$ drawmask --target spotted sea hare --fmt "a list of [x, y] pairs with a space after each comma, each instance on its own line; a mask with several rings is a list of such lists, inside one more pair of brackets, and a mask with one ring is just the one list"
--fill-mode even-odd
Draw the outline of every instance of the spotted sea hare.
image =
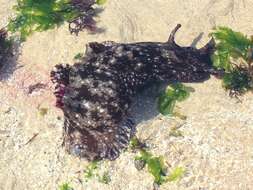
[[135, 125], [128, 110], [131, 104], [132, 97], [142, 89], [151, 83], [157, 81], [182, 82], [200, 82], [209, 78], [211, 74], [215, 74], [220, 73], [213, 69], [210, 57], [214, 50], [215, 45], [213, 39], [201, 49], [197, 49], [192, 47], [181, 47], [175, 43], [174, 38], [176, 32], [182, 25], [177, 25], [166, 42], [119, 43], [108, 41], [100, 43], [95, 42], [89, 43], [86, 47], [86, 53], [77, 63], [72, 66], [66, 65], [57, 65], [51, 73], [52, 81], [56, 84], [55, 93], [57, 100], [57, 106], [63, 110], [65, 119], [64, 126], [64, 146], [69, 153], [92, 160], [106, 158], [104, 159], [115, 160], [119, 155], [121, 150], [127, 147], [129, 141], [135, 130]]

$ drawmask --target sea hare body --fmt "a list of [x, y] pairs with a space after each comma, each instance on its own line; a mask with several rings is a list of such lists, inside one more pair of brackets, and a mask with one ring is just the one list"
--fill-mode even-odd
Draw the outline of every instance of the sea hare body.
[[214, 71], [211, 64], [210, 55], [214, 50], [214, 43], [212, 39], [205, 47], [199, 49], [188, 47], [181, 47], [176, 44], [173, 37], [180, 26], [179, 24], [171, 33], [168, 41], [164, 43], [154, 42], [144, 42], [128, 44], [110, 42], [96, 43], [98, 42], [89, 43], [86, 48], [86, 54], [79, 62], [72, 66], [57, 65], [55, 69], [51, 74], [52, 79], [56, 86], [55, 94], [57, 98], [57, 106], [62, 108], [65, 117], [64, 130], [64, 144], [68, 152], [81, 157], [85, 157], [89, 160], [100, 159], [106, 158], [112, 160], [116, 159], [119, 155], [121, 150], [127, 146], [131, 137], [134, 132], [134, 124], [130, 118], [128, 111], [131, 104], [131, 98], [141, 89], [146, 85], [154, 81], [187, 82], [199, 82], [208, 79]]

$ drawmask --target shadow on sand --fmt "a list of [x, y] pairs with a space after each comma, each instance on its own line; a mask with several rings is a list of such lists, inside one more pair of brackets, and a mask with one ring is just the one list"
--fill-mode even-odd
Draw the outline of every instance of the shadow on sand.
[[7, 56], [1, 64], [0, 73], [0, 81], [5, 82], [3, 81], [8, 81], [8, 80], [13, 74], [16, 70], [24, 66], [20, 65], [18, 65], [17, 62], [19, 55], [21, 54], [20, 49], [20, 43], [15, 41], [13, 41], [11, 46], [10, 51], [6, 56]]

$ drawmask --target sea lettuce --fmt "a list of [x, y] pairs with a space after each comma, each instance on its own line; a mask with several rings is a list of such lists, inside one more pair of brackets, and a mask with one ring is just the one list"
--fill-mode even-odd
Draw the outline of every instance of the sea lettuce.
[[177, 83], [168, 86], [165, 91], [162, 92], [158, 99], [158, 109], [161, 114], [165, 115], [174, 114], [174, 110], [176, 103], [176, 102], [180, 102], [185, 100], [186, 99], [190, 96], [190, 92], [194, 91], [194, 89], [186, 86], [181, 83]]
[[240, 32], [237, 32], [227, 27], [217, 27], [211, 34], [216, 42], [216, 50], [212, 57], [213, 63], [215, 67], [220, 69], [224, 69], [225, 73], [223, 77], [223, 84], [224, 88], [230, 91], [230, 95], [237, 96], [242, 94], [252, 89], [253, 87], [252, 82], [253, 84], [253, 39], [247, 36]]

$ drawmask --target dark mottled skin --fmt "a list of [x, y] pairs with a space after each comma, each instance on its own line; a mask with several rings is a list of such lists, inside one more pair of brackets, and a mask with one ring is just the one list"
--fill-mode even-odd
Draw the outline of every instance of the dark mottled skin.
[[188, 47], [180, 47], [174, 41], [174, 36], [180, 25], [178, 25], [172, 32], [168, 41], [164, 43], [156, 42], [145, 42], [128, 44], [124, 44], [112, 42], [107, 42], [99, 43], [95, 42], [87, 44], [86, 56], [73, 66], [66, 66], [58, 65], [52, 73], [52, 78], [56, 85], [57, 105], [62, 108], [65, 117], [64, 132], [64, 144], [68, 152], [81, 157], [85, 157], [89, 160], [100, 159], [104, 158], [114, 160], [119, 156], [120, 150], [126, 147], [134, 130], [134, 125], [128, 114], [128, 109], [131, 104], [131, 98], [146, 85], [152, 82], [157, 81], [198, 82], [208, 79], [210, 75], [216, 72], [212, 67], [210, 59], [210, 55], [214, 49], [214, 43], [212, 39], [205, 47], [199, 49]]

